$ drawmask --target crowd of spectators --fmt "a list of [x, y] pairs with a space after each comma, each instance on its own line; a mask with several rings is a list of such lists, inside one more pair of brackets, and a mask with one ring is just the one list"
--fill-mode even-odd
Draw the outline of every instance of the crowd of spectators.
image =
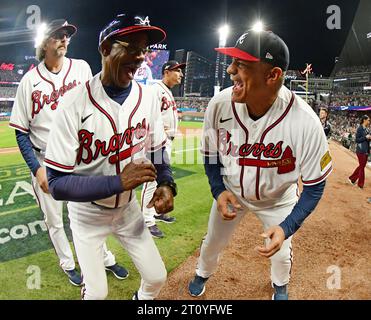
[[371, 65], [363, 65], [359, 66], [345, 67], [336, 72], [335, 76], [340, 76], [355, 73], [371, 72]]
[[0, 81], [7, 82], [20, 82], [23, 76], [23, 74], [19, 74], [13, 70], [0, 70]]
[[209, 101], [210, 101], [210, 98], [192, 97], [175, 97], [175, 100], [178, 108], [183, 109], [193, 109], [194, 111], [201, 112], [205, 112]]
[[362, 116], [366, 112], [348, 111], [331, 111], [328, 120], [331, 126], [331, 138], [341, 143], [345, 147], [355, 152], [356, 145], [355, 141], [355, 137], [357, 129], [360, 124], [360, 120]]
[[0, 98], [15, 98], [16, 93], [17, 89], [17, 87], [8, 87], [0, 86]]
[[329, 106], [331, 107], [348, 106], [371, 106], [371, 94], [369, 93], [361, 92], [363, 93], [338, 93], [334, 95], [332, 95], [330, 101]]

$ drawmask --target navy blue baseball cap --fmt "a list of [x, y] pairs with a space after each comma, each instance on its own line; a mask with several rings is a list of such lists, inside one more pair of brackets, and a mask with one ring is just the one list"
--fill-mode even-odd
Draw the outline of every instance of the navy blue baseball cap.
[[166, 70], [172, 71], [171, 70], [179, 69], [177, 68], [184, 69], [186, 67], [186, 63], [180, 63], [174, 60], [168, 60], [162, 67], [162, 73], [163, 75]]
[[165, 31], [158, 27], [150, 25], [150, 21], [148, 16], [144, 17], [144, 16], [129, 14], [118, 14], [116, 18], [103, 28], [100, 33], [99, 40], [99, 48], [101, 47], [102, 43], [108, 39], [120, 39], [120, 37], [133, 33], [138, 32], [146, 32], [148, 36], [149, 40], [148, 45], [152, 45], [163, 41], [166, 37]]
[[235, 47], [225, 47], [215, 48], [215, 50], [223, 54], [246, 61], [263, 61], [270, 64], [275, 67], [279, 67], [284, 71], [288, 70], [289, 62], [289, 49], [283, 40], [277, 35], [271, 31], [263, 31], [259, 32], [255, 31], [248, 31], [240, 36], [235, 45]]
[[77, 29], [74, 25], [68, 23], [67, 20], [63, 19], [58, 19], [51, 21], [48, 25], [46, 31], [44, 35], [44, 39], [45, 38], [49, 37], [57, 32], [57, 31], [64, 30], [66, 31], [69, 37], [71, 37], [76, 33]]

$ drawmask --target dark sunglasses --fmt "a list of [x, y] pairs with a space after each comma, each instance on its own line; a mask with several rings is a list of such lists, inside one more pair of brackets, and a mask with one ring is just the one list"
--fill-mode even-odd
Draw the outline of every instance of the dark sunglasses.
[[70, 36], [68, 32], [63, 30], [62, 31], [58, 31], [52, 34], [50, 37], [56, 40], [63, 40], [64, 38], [65, 37], [66, 37], [68, 41], [70, 38]]
[[152, 51], [147, 47], [140, 47], [132, 45], [129, 43], [123, 41], [117, 40], [115, 40], [115, 43], [119, 44], [122, 48], [123, 47], [128, 54], [133, 55], [144, 54], [149, 53]]

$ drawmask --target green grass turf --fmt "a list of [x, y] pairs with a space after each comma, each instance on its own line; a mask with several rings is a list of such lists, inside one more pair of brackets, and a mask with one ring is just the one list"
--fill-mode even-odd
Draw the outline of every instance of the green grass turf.
[[[169, 225], [160, 222], [159, 226], [166, 236], [162, 239], [155, 240], [169, 273], [173, 270], [198, 248], [206, 231], [209, 211], [212, 201], [208, 183], [203, 167], [200, 163], [200, 156], [197, 150], [199, 146], [199, 139], [192, 137], [175, 139], [173, 157], [177, 159], [173, 165], [173, 169], [178, 187], [179, 193], [175, 200], [175, 209], [171, 214], [178, 220], [174, 223]], [[20, 239], [13, 239], [5, 243], [1, 243], [1, 237], [8, 235], [3, 233], [0, 237], [0, 299], [65, 299], [69, 300], [80, 299], [80, 289], [71, 285], [59, 266], [58, 260], [49, 240], [47, 233], [38, 228], [37, 234]], [[20, 153], [0, 155], [0, 229], [5, 228], [9, 230], [16, 225], [23, 225], [36, 220], [43, 220], [32, 196], [21, 188], [17, 189], [17, 183], [27, 184], [30, 180], [28, 171]], [[125, 280], [117, 280], [112, 274], [108, 274], [109, 292], [108, 299], [130, 299], [134, 291], [139, 287], [140, 277], [130, 258], [116, 239], [111, 236], [107, 239], [108, 248], [115, 254], [117, 261], [129, 270], [130, 276]], [[31, 289], [37, 274], [34, 270], [40, 270], [41, 282], [41, 289]], [[14, 198], [14, 203], [8, 203], [10, 196], [14, 192], [19, 195]], [[67, 212], [65, 212], [65, 224], [68, 225]], [[137, 196], [140, 200], [140, 190], [137, 190]], [[66, 231], [69, 237], [71, 232]]]
[[10, 122], [6, 121], [0, 121], [0, 148], [4, 148], [13, 147], [17, 146], [17, 144], [15, 136], [15, 131], [14, 129], [9, 127], [8, 124]]
[[199, 122], [181, 121], [178, 126], [180, 128], [184, 127], [185, 128], [202, 128], [203, 123], [201, 122]]

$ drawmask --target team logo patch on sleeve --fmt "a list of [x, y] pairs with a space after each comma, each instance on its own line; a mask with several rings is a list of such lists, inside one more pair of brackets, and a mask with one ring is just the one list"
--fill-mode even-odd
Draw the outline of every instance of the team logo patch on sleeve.
[[328, 150], [323, 157], [322, 157], [320, 161], [321, 170], [322, 172], [331, 161], [332, 159]]

